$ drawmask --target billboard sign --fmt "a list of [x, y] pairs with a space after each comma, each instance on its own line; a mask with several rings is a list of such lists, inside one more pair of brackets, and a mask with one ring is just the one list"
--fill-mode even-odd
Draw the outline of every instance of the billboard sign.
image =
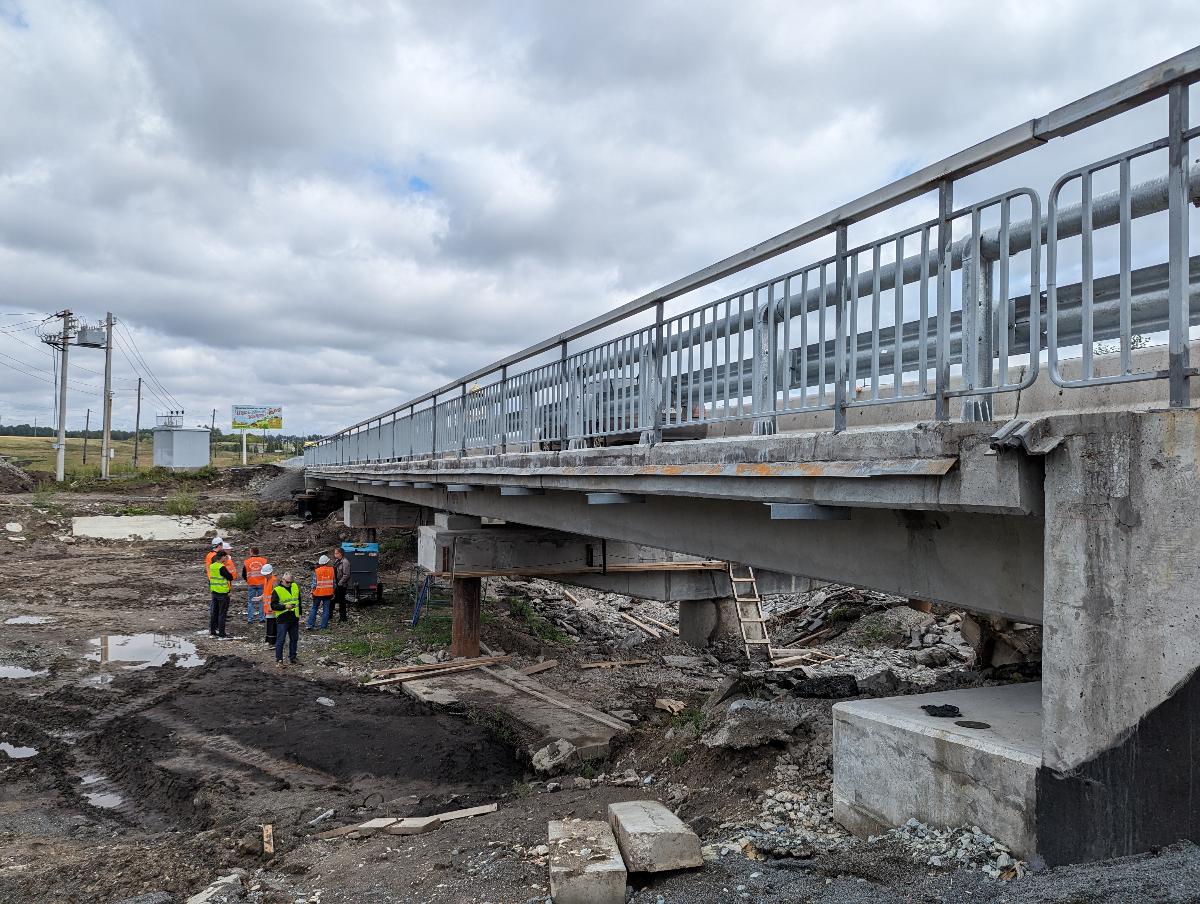
[[232, 410], [232, 430], [281, 430], [283, 426], [282, 411], [282, 406], [233, 405]]

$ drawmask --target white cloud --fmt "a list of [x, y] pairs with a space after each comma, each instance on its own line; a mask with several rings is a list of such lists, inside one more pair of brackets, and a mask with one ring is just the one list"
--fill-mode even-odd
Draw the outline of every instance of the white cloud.
[[[1199, 28], [1188, 3], [878, 3], [546, 2], [275, 2], [137, 3], [127, 0], [6, 0], [0, 31], [0, 311], [52, 311], [68, 305], [92, 319], [111, 309], [127, 324], [156, 374], [196, 417], [234, 402], [282, 402], [294, 429], [324, 431], [369, 415], [813, 216], [919, 166], [1194, 45]], [[964, 193], [1031, 181], [1042, 189], [1076, 151], [1065, 145], [1034, 160], [1032, 174], [1007, 168], [964, 185]], [[0, 367], [0, 418], [7, 403], [51, 409], [48, 385]], [[0, 351], [44, 367], [46, 355], [18, 344], [0, 316]], [[1109, 141], [1124, 147], [1149, 114], [1113, 126]], [[118, 422], [132, 422], [132, 397], [122, 389], [115, 408]], [[860, 231], [911, 222], [910, 208]], [[133, 374], [118, 355], [121, 380]]]

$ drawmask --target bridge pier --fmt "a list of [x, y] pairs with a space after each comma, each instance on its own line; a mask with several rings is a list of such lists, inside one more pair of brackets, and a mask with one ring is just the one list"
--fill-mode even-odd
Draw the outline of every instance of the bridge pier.
[[451, 654], [455, 657], [476, 657], [480, 655], [481, 597], [481, 578], [476, 577], [456, 578], [452, 582], [452, 633]]
[[694, 648], [703, 649], [723, 639], [740, 639], [735, 603], [731, 597], [720, 597], [707, 599], [679, 600], [679, 635], [681, 640]]

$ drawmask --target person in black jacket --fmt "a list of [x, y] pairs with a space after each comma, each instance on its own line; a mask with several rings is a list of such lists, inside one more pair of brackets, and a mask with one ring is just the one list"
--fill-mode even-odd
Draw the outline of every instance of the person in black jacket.
[[347, 621], [347, 597], [351, 576], [350, 563], [343, 550], [340, 546], [334, 549], [335, 585], [335, 602], [338, 610], [340, 623]]

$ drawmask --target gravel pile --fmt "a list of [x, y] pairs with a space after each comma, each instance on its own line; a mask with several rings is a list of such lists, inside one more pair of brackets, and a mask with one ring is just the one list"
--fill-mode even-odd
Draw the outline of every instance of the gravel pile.
[[19, 493], [32, 492], [35, 488], [36, 484], [34, 480], [27, 472], [3, 459], [0, 459], [0, 493]]
[[1007, 846], [975, 826], [939, 829], [928, 826], [915, 819], [909, 819], [907, 823], [880, 836], [871, 837], [870, 841], [883, 840], [897, 841], [910, 849], [915, 860], [922, 861], [935, 868], [951, 868], [962, 866], [977, 868], [992, 878], [1010, 880], [1025, 875], [1027, 865], [1013, 857]]

